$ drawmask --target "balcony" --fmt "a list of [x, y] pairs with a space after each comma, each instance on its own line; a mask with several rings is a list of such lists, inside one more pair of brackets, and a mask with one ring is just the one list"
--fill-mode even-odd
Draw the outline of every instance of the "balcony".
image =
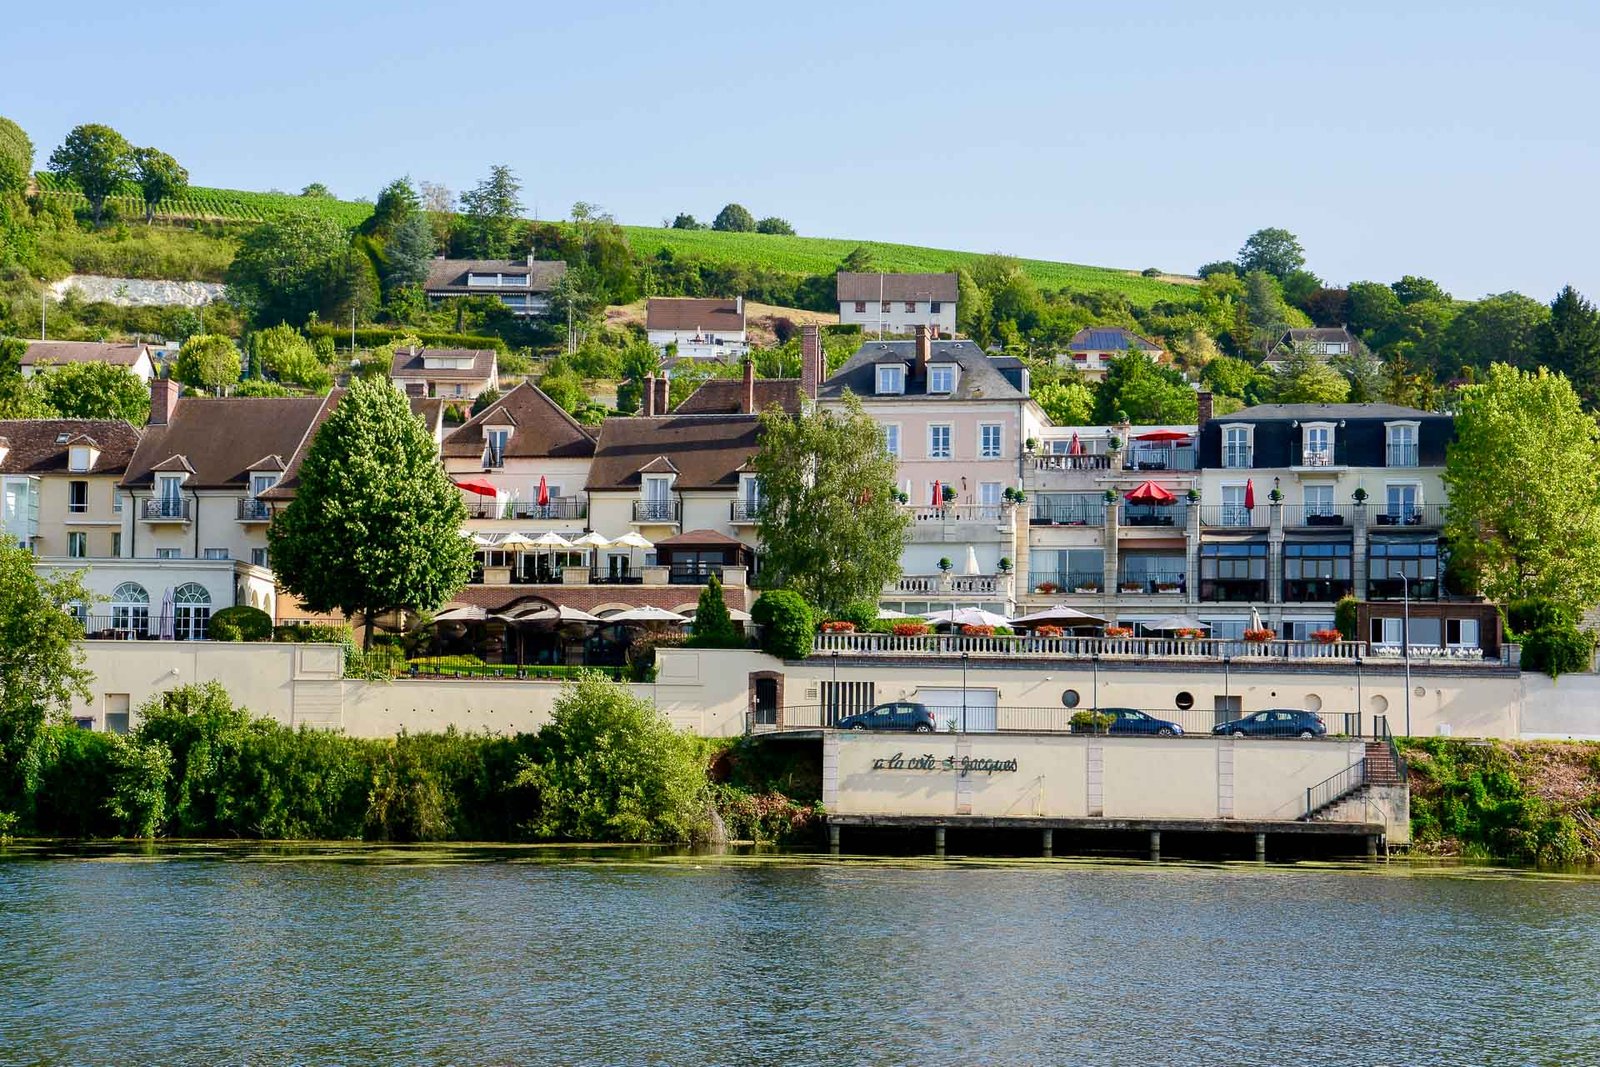
[[[1350, 663], [1367, 654], [1366, 642], [1354, 641], [1331, 642], [1279, 640], [1256, 642], [1233, 639], [1134, 638], [1010, 636], [1006, 637], [947, 634], [908, 636], [872, 633], [818, 633], [814, 645], [814, 655], [847, 655], [954, 659], [963, 655], [988, 656], [1000, 659], [1104, 659], [1136, 661], [1159, 660], [1330, 660]], [[1478, 660], [1497, 666], [1498, 660]]]
[[941, 573], [930, 575], [903, 575], [897, 581], [885, 585], [884, 596], [947, 596], [956, 595], [992, 597], [1009, 595], [1010, 575], [954, 575]]
[[244, 497], [237, 500], [237, 521], [244, 523], [255, 523], [270, 522], [272, 518], [272, 508], [268, 502], [252, 497]]
[[1397, 527], [1435, 529], [1443, 527], [1445, 519], [1445, 505], [1390, 505], [1374, 512], [1372, 516], [1372, 526], [1377, 527]]
[[178, 523], [188, 523], [191, 517], [191, 502], [184, 498], [152, 498], [141, 501], [140, 516], [144, 521], [155, 523], [169, 522]]
[[1306, 504], [1302, 505], [1285, 505], [1283, 509], [1283, 519], [1285, 527], [1302, 528], [1348, 528], [1354, 525], [1355, 511], [1353, 507], [1346, 505], [1318, 504]]
[[1182, 597], [1186, 595], [1186, 574], [1174, 571], [1124, 575], [1118, 582], [1118, 593], [1124, 595]]
[[549, 503], [542, 505], [533, 502], [515, 501], [496, 502], [485, 500], [474, 501], [466, 504], [469, 519], [515, 519], [582, 520], [587, 518], [588, 510], [585, 498], [577, 496], [550, 498]]
[[1206, 505], [1201, 507], [1201, 524], [1206, 527], [1225, 528], [1265, 529], [1269, 523], [1269, 508], [1258, 502], [1254, 509], [1246, 508], [1241, 504]]
[[1060, 505], [1045, 503], [1035, 503], [1030, 512], [1029, 519], [1030, 525], [1063, 526], [1103, 526], [1105, 521], [1105, 505], [1102, 500], [1089, 503], [1079, 503]]
[[1398, 443], [1391, 443], [1386, 446], [1386, 466], [1392, 468], [1408, 467], [1413, 468], [1419, 466], [1419, 446], [1415, 443], [1402, 444]]
[[733, 525], [753, 525], [759, 522], [761, 508], [759, 500], [750, 500], [741, 498], [732, 502], [730, 506], [730, 518]]
[[1399, 577], [1383, 577], [1375, 576], [1368, 579], [1368, 600], [1391, 600], [1398, 601], [1408, 597], [1412, 600], [1440, 600], [1440, 587], [1438, 579], [1433, 577], [1410, 579], [1408, 584]]
[[1085, 571], [1031, 570], [1029, 576], [1028, 591], [1035, 595], [1046, 596], [1066, 594], [1100, 595], [1104, 589], [1103, 571]]
[[1111, 469], [1110, 456], [1090, 454], [1073, 455], [1063, 454], [1047, 454], [1033, 457], [1033, 468], [1038, 471], [1068, 472], [1073, 471], [1106, 471]]
[[1298, 470], [1324, 470], [1344, 468], [1347, 464], [1345, 444], [1342, 436], [1325, 446], [1307, 447], [1303, 441], [1292, 441], [1290, 448], [1290, 468]]
[[1182, 530], [1185, 526], [1187, 518], [1187, 505], [1181, 501], [1173, 504], [1161, 505], [1122, 503], [1119, 507], [1119, 524], [1125, 527], [1157, 527]]
[[1197, 468], [1194, 443], [1166, 447], [1142, 445], [1134, 442], [1126, 454], [1125, 469], [1132, 471], [1191, 471]]
[[673, 497], [665, 499], [645, 499], [634, 501], [632, 511], [632, 523], [643, 525], [678, 525], [681, 521], [681, 499]]

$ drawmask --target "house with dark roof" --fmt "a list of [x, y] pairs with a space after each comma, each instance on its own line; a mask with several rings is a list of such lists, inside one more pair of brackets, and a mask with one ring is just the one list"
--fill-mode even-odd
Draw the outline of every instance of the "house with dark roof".
[[41, 419], [0, 421], [0, 526], [8, 543], [25, 547], [41, 558], [92, 559], [114, 558], [121, 554], [122, 509], [118, 486], [139, 439], [139, 431], [120, 420]]
[[424, 285], [425, 294], [431, 303], [466, 296], [486, 296], [495, 298], [519, 316], [539, 316], [549, 312], [551, 294], [566, 274], [566, 263], [559, 261], [538, 261], [531, 254], [523, 260], [478, 260], [438, 258], [431, 261]]
[[670, 345], [679, 359], [731, 361], [741, 357], [748, 351], [745, 308], [742, 295], [731, 298], [699, 298], [667, 297], [649, 298], [646, 308], [646, 328], [649, 342], [665, 355]]
[[154, 366], [150, 346], [141, 343], [45, 340], [29, 341], [21, 362], [22, 377], [29, 377], [47, 367], [79, 363], [101, 363], [125, 368], [147, 383], [154, 375]]
[[446, 471], [462, 490], [470, 518], [469, 529], [480, 534], [554, 530], [572, 539], [584, 533], [588, 513], [584, 489], [596, 447], [593, 435], [533, 384], [523, 382], [445, 436], [440, 450]]
[[1268, 345], [1264, 365], [1273, 370], [1279, 369], [1290, 356], [1298, 352], [1308, 354], [1323, 362], [1333, 358], [1352, 354], [1356, 341], [1347, 328], [1342, 327], [1294, 328], [1285, 330], [1282, 335]]
[[441, 398], [471, 400], [498, 383], [497, 352], [491, 349], [432, 348], [412, 346], [396, 350], [392, 359], [390, 378], [408, 397]]
[[1124, 355], [1130, 350], [1141, 352], [1153, 362], [1159, 362], [1165, 355], [1164, 349], [1158, 344], [1123, 327], [1086, 327], [1076, 332], [1069, 341], [1065, 352], [1057, 354], [1055, 360], [1058, 365], [1073, 367], [1090, 380], [1103, 379], [1110, 360]]
[[801, 413], [804, 396], [800, 379], [768, 379], [755, 377], [752, 362], [746, 358], [743, 369], [744, 373], [741, 379], [708, 379], [678, 405], [672, 413], [681, 415], [726, 414], [758, 414], [774, 406], [791, 415]]
[[905, 335], [918, 325], [929, 327], [936, 334], [955, 333], [959, 277], [954, 273], [861, 273], [840, 271], [835, 279], [840, 324], [859, 324], [864, 333]]

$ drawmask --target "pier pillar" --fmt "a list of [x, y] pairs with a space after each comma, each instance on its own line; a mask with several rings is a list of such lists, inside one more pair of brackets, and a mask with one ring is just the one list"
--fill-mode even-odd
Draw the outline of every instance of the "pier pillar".
[[841, 829], [839, 825], [830, 823], [828, 828], [829, 850], [831, 855], [839, 856], [841, 849]]
[[1045, 829], [1041, 831], [1042, 847], [1042, 856], [1045, 858], [1053, 858], [1053, 829]]
[[1158, 830], [1153, 830], [1149, 832], [1150, 860], [1153, 862], [1159, 862], [1161, 858], [1161, 832]]
[[946, 854], [946, 828], [942, 826], [936, 826], [934, 832], [935, 854], [937, 858], [944, 858]]
[[1262, 832], [1255, 833], [1255, 858], [1257, 862], [1266, 862], [1266, 834]]
[[1370, 834], [1366, 836], [1366, 848], [1367, 858], [1374, 860], [1378, 858], [1378, 850], [1379, 840], [1378, 835]]

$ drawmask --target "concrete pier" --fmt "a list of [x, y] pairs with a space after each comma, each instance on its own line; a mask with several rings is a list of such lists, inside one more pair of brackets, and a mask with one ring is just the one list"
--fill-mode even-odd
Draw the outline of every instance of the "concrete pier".
[[1255, 858], [1257, 862], [1266, 862], [1266, 832], [1257, 832], [1255, 835]]
[[1161, 858], [1161, 830], [1151, 830], [1149, 835], [1150, 849], [1150, 860], [1153, 862], [1159, 862]]
[[942, 824], [934, 827], [935, 856], [943, 859], [946, 855], [946, 829]]
[[1042, 845], [1042, 856], [1045, 858], [1052, 858], [1054, 853], [1053, 842], [1054, 830], [1048, 828], [1041, 831]]

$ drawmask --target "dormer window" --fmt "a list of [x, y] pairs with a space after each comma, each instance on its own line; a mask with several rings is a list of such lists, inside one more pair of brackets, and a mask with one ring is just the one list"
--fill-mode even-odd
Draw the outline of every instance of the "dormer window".
[[1223, 468], [1242, 469], [1252, 467], [1252, 441], [1251, 428], [1247, 425], [1223, 426]]
[[905, 369], [902, 365], [890, 364], [877, 367], [877, 395], [898, 395], [904, 393], [904, 373]]
[[69, 470], [75, 472], [87, 472], [92, 468], [96, 457], [96, 450], [88, 445], [81, 444], [72, 446], [69, 450]]
[[1335, 465], [1335, 449], [1334, 426], [1330, 423], [1305, 423], [1302, 428], [1302, 466], [1311, 467], [1329, 467]]
[[1386, 467], [1415, 467], [1419, 465], [1418, 434], [1419, 424], [1415, 422], [1386, 423]]
[[501, 467], [504, 463], [504, 456], [511, 429], [503, 427], [494, 427], [486, 430], [486, 448], [484, 460], [485, 467]]
[[931, 365], [928, 372], [928, 393], [948, 394], [955, 390], [956, 370], [954, 365], [949, 364]]

